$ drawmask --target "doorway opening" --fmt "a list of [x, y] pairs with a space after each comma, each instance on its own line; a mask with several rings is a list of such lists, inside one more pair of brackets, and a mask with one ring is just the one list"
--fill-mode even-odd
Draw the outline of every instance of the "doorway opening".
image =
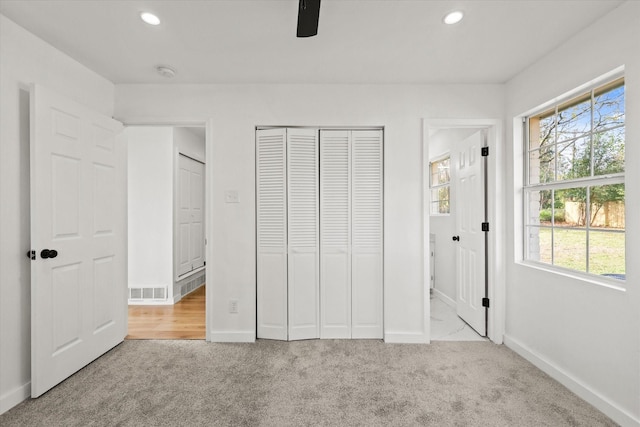
[[428, 304], [430, 340], [474, 341], [490, 339], [497, 343], [501, 342], [501, 328], [502, 316], [498, 316], [502, 302], [501, 286], [497, 279], [499, 222], [496, 198], [496, 172], [495, 167], [500, 124], [496, 120], [435, 120], [425, 121], [424, 134], [424, 181], [425, 267], [425, 288], [429, 290]]
[[126, 129], [128, 140], [128, 248], [129, 252], [128, 283], [128, 339], [206, 339], [205, 176], [205, 128], [190, 126], [131, 126]]

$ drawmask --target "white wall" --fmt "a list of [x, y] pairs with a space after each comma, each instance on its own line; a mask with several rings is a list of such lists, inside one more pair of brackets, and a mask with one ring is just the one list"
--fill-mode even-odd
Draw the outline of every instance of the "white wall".
[[37, 83], [107, 115], [112, 116], [114, 97], [114, 85], [63, 54], [6, 18], [0, 15], [0, 205], [0, 414], [23, 400], [30, 392], [30, 262], [25, 255], [30, 248], [29, 131], [29, 84]]
[[[471, 118], [502, 117], [503, 89], [500, 85], [175, 85], [118, 85], [116, 89], [116, 116], [126, 122], [142, 122], [210, 119], [211, 143], [207, 146], [208, 186], [208, 274], [207, 294], [210, 311], [209, 329], [213, 340], [253, 340], [255, 336], [255, 296], [256, 274], [255, 239], [255, 125], [306, 125], [310, 126], [355, 125], [385, 126], [385, 272], [385, 336], [388, 341], [421, 342], [425, 340], [425, 319], [428, 314], [428, 295], [424, 294], [423, 280], [422, 179], [422, 118]], [[238, 190], [240, 203], [224, 204], [224, 190]], [[228, 314], [228, 302], [232, 297], [239, 300], [239, 314]]]
[[[507, 109], [507, 158], [514, 161], [507, 164], [507, 211], [513, 213], [507, 217], [507, 280], [506, 343], [539, 365], [623, 425], [640, 425], [640, 263], [640, 199], [640, 2], [629, 1], [613, 11], [508, 82], [506, 95]], [[625, 66], [626, 88], [626, 206], [627, 213], [626, 246], [627, 265], [625, 290], [618, 290], [533, 268], [520, 263], [522, 251], [522, 211], [521, 207], [522, 157], [519, 126], [514, 129], [512, 119], [621, 65]]]
[[126, 131], [128, 142], [128, 248], [129, 252], [128, 273], [129, 288], [148, 287], [165, 287], [168, 295], [173, 295], [173, 255], [174, 169], [174, 136], [172, 127], [129, 127]]
[[205, 139], [201, 136], [193, 131], [192, 128], [186, 127], [174, 127], [173, 130], [174, 138], [174, 142], [178, 152], [199, 161], [205, 162]]

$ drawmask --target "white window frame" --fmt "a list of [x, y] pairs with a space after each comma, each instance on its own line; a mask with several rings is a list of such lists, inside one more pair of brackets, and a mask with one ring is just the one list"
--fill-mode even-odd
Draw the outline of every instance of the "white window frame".
[[[431, 160], [428, 167], [430, 196], [429, 211], [430, 216], [447, 216], [451, 215], [451, 155], [448, 153], [437, 158]], [[441, 163], [446, 160], [449, 160], [449, 180], [445, 183], [434, 185], [432, 169], [433, 165], [437, 163]], [[441, 188], [448, 188], [449, 199], [448, 212], [434, 212], [434, 206], [439, 206], [440, 200], [439, 196], [436, 200], [434, 196], [434, 192], [438, 193]]]
[[[563, 180], [557, 180], [557, 167], [554, 167], [555, 174], [551, 182], [530, 184], [531, 171], [530, 154], [538, 149], [530, 146], [530, 119], [540, 115], [549, 110], [555, 110], [553, 114], [557, 114], [560, 107], [580, 98], [585, 92], [590, 92], [591, 106], [591, 127], [584, 135], [594, 135], [593, 120], [594, 93], [621, 79], [625, 86], [624, 75], [621, 71], [581, 87], [567, 95], [553, 100], [523, 116], [523, 154], [524, 172], [522, 192], [523, 224], [523, 261], [550, 271], [585, 279], [594, 282], [618, 287], [625, 284], [625, 279], [617, 279], [589, 272], [589, 232], [619, 233], [626, 234], [626, 228], [621, 230], [591, 231], [590, 221], [586, 221], [584, 227], [574, 228], [586, 231], [585, 253], [586, 257], [585, 271], [554, 265], [553, 250], [551, 263], [537, 260], [532, 255], [531, 228], [544, 228], [553, 230], [561, 227], [555, 226], [555, 213], [552, 201], [551, 220], [551, 225], [534, 224], [529, 213], [530, 193], [547, 190], [551, 191], [574, 188], [585, 188], [589, 198], [589, 188], [596, 186], [619, 184], [625, 184], [625, 172], [602, 175], [594, 175], [594, 155], [591, 156], [590, 176]], [[586, 215], [589, 219], [589, 203], [586, 203]], [[619, 128], [626, 128], [626, 120]], [[564, 226], [563, 230], [572, 228]], [[593, 144], [590, 149], [593, 155]], [[553, 239], [551, 243], [553, 249]], [[540, 252], [538, 247], [538, 257]]]

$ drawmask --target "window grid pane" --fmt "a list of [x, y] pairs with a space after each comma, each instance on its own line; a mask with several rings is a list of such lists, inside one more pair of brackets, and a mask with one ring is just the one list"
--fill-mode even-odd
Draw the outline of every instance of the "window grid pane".
[[528, 119], [527, 180], [524, 194], [526, 259], [586, 273], [601, 275], [624, 280], [625, 270], [624, 148], [625, 144], [624, 111], [624, 81], [620, 79], [575, 98]]
[[430, 213], [435, 215], [442, 214], [450, 214], [450, 157], [446, 158], [430, 163], [431, 204]]

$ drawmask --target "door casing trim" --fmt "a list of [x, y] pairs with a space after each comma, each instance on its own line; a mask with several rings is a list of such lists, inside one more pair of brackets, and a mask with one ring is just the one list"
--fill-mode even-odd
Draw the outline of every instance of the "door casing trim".
[[422, 141], [423, 161], [422, 165], [423, 183], [423, 280], [424, 312], [424, 331], [429, 343], [431, 339], [430, 325], [430, 278], [429, 263], [426, 256], [429, 252], [430, 247], [429, 238], [430, 231], [429, 222], [429, 176], [428, 172], [429, 158], [429, 135], [433, 130], [474, 128], [487, 130], [487, 145], [489, 149], [487, 177], [488, 222], [490, 223], [489, 242], [489, 255], [488, 274], [489, 278], [488, 295], [490, 302], [487, 333], [490, 340], [497, 344], [502, 344], [505, 331], [505, 285], [504, 280], [505, 274], [503, 261], [505, 252], [504, 184], [504, 174], [502, 166], [504, 153], [503, 146], [503, 121], [499, 119], [431, 119], [423, 118]]

